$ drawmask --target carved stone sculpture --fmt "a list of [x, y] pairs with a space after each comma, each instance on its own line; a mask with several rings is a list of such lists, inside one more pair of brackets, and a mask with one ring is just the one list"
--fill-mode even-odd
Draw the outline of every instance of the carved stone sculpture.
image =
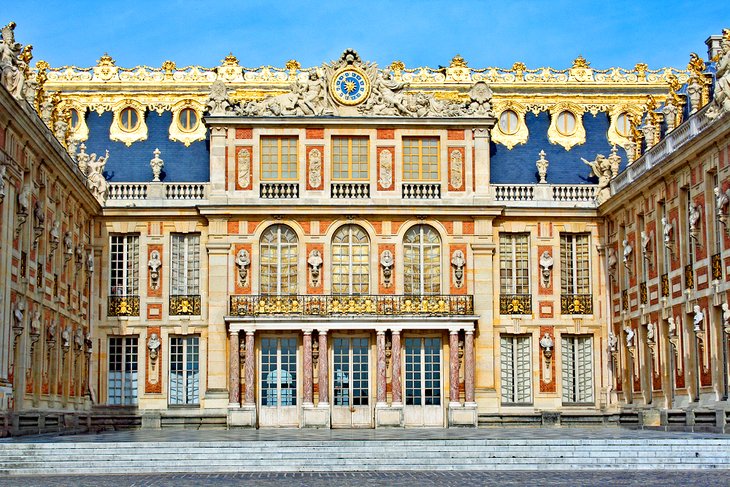
[[694, 331], [697, 332], [701, 331], [702, 329], [704, 318], [704, 313], [699, 305], [694, 305], [693, 310], [693, 321]]
[[450, 181], [452, 189], [461, 189], [463, 184], [463, 157], [461, 151], [455, 149], [451, 152], [450, 156], [451, 174]]
[[27, 65], [23, 60], [21, 56], [23, 50], [21, 44], [15, 42], [14, 31], [16, 26], [15, 22], [11, 22], [3, 27], [1, 31], [2, 38], [0, 41], [0, 81], [13, 97], [19, 100], [24, 99], [24, 87], [26, 79], [25, 73]]
[[103, 205], [107, 197], [108, 183], [103, 174], [104, 169], [109, 157], [109, 151], [107, 150], [104, 157], [99, 157], [94, 153], [91, 154], [87, 163], [87, 186], [96, 198]]
[[610, 353], [614, 353], [618, 351], [618, 340], [616, 336], [613, 332], [614, 331], [609, 331], [608, 336], [608, 349]]
[[662, 222], [663, 238], [664, 244], [667, 248], [671, 250], [672, 246], [672, 242], [673, 226], [666, 217], [662, 217], [661, 222]]
[[599, 205], [606, 201], [610, 196], [610, 181], [613, 176], [613, 172], [611, 166], [611, 162], [605, 156], [598, 154], [594, 161], [589, 161], [583, 158], [580, 159], [592, 169], [592, 174], [598, 178], [598, 185], [596, 195], [596, 200]]
[[310, 268], [310, 284], [314, 287], [318, 287], [320, 283], [320, 272], [321, 266], [323, 262], [320, 251], [314, 248], [310, 253], [307, 262]]
[[74, 332], [74, 341], [75, 349], [78, 351], [82, 351], [84, 346], [84, 336], [83, 331], [81, 327], [77, 327], [75, 331]]
[[320, 150], [315, 148], [309, 151], [309, 161], [308, 182], [310, 187], [314, 189], [320, 189], [322, 183], [321, 170], [322, 167], [321, 154]]
[[60, 242], [60, 221], [54, 221], [51, 228], [50, 233], [49, 244], [50, 242], [51, 256], [55, 252]]
[[668, 333], [670, 337], [676, 336], [676, 323], [675, 318], [670, 316], [667, 321], [668, 321]]
[[80, 244], [76, 247], [75, 254], [75, 265], [77, 270], [81, 269], [83, 265], [85, 254], [84, 245]]
[[650, 247], [651, 237], [654, 233], [648, 234], [643, 230], [641, 233], [641, 238], [642, 254], [644, 259], [650, 262], [652, 252]]
[[30, 185], [24, 185], [17, 198], [18, 204], [17, 214], [20, 216], [27, 217], [29, 212], [30, 202], [30, 196], [31, 190]]
[[722, 313], [723, 325], [723, 329], [726, 334], [730, 334], [730, 306], [727, 302], [722, 304]]
[[94, 259], [93, 250], [89, 250], [87, 253], [86, 258], [86, 269], [89, 274], [92, 274], [94, 271]]
[[671, 132], [675, 128], [676, 124], [678, 109], [676, 105], [672, 102], [672, 98], [668, 97], [662, 110], [667, 127], [667, 133]]
[[634, 341], [635, 333], [633, 329], [627, 324], [623, 328], [626, 335], [626, 345], [629, 349], [630, 348], [634, 347]]
[[73, 255], [74, 250], [73, 249], [73, 242], [72, 235], [71, 231], [65, 232], [63, 241], [64, 245], [64, 252], [66, 261], [70, 260]]
[[492, 117], [493, 115], [491, 105], [491, 100], [493, 95], [492, 91], [486, 83], [480, 80], [479, 82], [475, 83], [469, 92], [470, 100], [466, 111], [470, 116], [485, 117]]
[[240, 249], [236, 256], [235, 263], [238, 268], [238, 281], [240, 286], [246, 286], [248, 282], [248, 269], [251, 262], [249, 252], [245, 249]]
[[708, 109], [707, 114], [708, 118], [712, 119], [716, 118], [725, 113], [730, 112], [730, 29], [723, 29], [723, 34], [719, 56], [716, 66], [716, 72], [714, 90], [714, 97], [712, 106]]
[[379, 158], [380, 174], [379, 180], [380, 186], [384, 189], [390, 189], [393, 184], [393, 164], [392, 151], [385, 149], [381, 151]]
[[554, 342], [549, 333], [545, 332], [542, 338], [540, 339], [539, 343], [545, 357], [548, 361], [551, 359], [553, 351]]
[[714, 192], [716, 200], [716, 208], [718, 221], [720, 221], [723, 225], [727, 225], [727, 213], [728, 205], [730, 202], [730, 187], [724, 193], [720, 187], [715, 187]]
[[545, 159], [545, 153], [542, 149], [539, 154], [539, 158], [536, 162], [536, 166], [540, 180], [539, 181], [540, 184], [546, 184], [547, 182], [546, 177], [549, 164], [549, 160]]
[[41, 314], [40, 310], [36, 309], [33, 314], [30, 325], [30, 335], [36, 339], [40, 336], [41, 326]]
[[391, 286], [392, 271], [394, 263], [394, 258], [392, 252], [389, 250], [384, 250], [381, 254], [380, 263], [382, 267], [383, 271], [383, 285], [387, 288]]
[[456, 250], [452, 256], [451, 263], [454, 268], [455, 286], [460, 289], [463, 285], [463, 279], [465, 263], [466, 263], [464, 253], [460, 250]]
[[153, 182], [160, 182], [160, 178], [161, 172], [164, 166], [164, 162], [159, 156], [161, 152], [157, 147], [153, 152], [154, 157], [150, 160], [150, 164], [153, 174]]
[[210, 115], [215, 116], [226, 115], [231, 109], [230, 103], [228, 99], [228, 91], [224, 81], [218, 80], [211, 85], [207, 107]]
[[699, 233], [699, 225], [701, 217], [700, 208], [693, 202], [691, 202], [688, 212], [688, 217], [689, 221], [690, 229], [689, 233], [691, 238], [697, 240]]
[[656, 141], [655, 139], [656, 135], [656, 128], [651, 118], [647, 118], [644, 124], [641, 128], [642, 133], [646, 142], [646, 150], [654, 146]]
[[162, 264], [160, 256], [160, 252], [157, 250], [153, 250], [150, 254], [150, 258], [148, 261], [148, 267], [150, 270], [150, 285], [153, 290], [157, 290], [159, 287], [159, 270]]
[[4, 164], [0, 164], [0, 204], [3, 201], [6, 193], [6, 183], [5, 181], [6, 167]]
[[686, 90], [690, 103], [690, 115], [694, 114], [699, 110], [700, 106], [702, 91], [702, 85], [697, 77], [693, 76], [690, 80], [690, 82]]
[[616, 279], [616, 264], [618, 263], [618, 259], [616, 257], [616, 252], [612, 247], [608, 247], [608, 274], [612, 279]]
[[46, 340], [49, 344], [50, 344], [52, 348], [56, 341], [57, 327], [55, 320], [52, 320], [47, 329]]
[[13, 328], [16, 335], [22, 334], [24, 326], [23, 320], [24, 322], [25, 305], [26, 307], [25, 300], [19, 299], [15, 301], [13, 309]]
[[87, 331], [84, 336], [84, 340], [85, 352], [87, 354], [91, 354], [93, 350], [93, 342], [92, 338], [91, 333]]
[[238, 184], [240, 188], [247, 188], [249, 185], [251, 177], [251, 155], [249, 149], [243, 149], [238, 152], [237, 159], [238, 169], [237, 178]]
[[553, 258], [549, 251], [544, 251], [541, 255], [539, 260], [539, 264], [541, 269], [541, 284], [543, 288], [548, 288], [550, 285], [551, 272], [554, 262]]
[[71, 334], [71, 330], [70, 326], [66, 326], [68, 327], [64, 328], [61, 334], [61, 346], [63, 347], [64, 351], [68, 351], [68, 350], [70, 346]]
[[633, 250], [633, 248], [630, 244], [628, 240], [629, 239], [624, 239], [622, 243], [623, 245], [623, 260], [624, 266], [628, 269], [630, 269], [630, 261]]
[[611, 179], [617, 177], [620, 168], [621, 160], [622, 160], [620, 155], [618, 155], [618, 148], [614, 144], [611, 150], [611, 154], [607, 157], [608, 162], [611, 172]]
[[154, 362], [157, 360], [159, 351], [161, 344], [160, 337], [159, 339], [158, 333], [151, 333], [147, 343], [147, 347], [149, 351], [149, 357], [152, 362]]
[[653, 322], [649, 322], [647, 325], [647, 341], [654, 344], [655, 340], [656, 326]]

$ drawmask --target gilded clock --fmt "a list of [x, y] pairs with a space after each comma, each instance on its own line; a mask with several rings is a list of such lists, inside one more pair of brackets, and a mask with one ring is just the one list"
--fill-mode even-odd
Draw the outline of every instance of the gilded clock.
[[356, 105], [364, 101], [370, 93], [370, 81], [367, 75], [361, 70], [352, 66], [347, 66], [337, 71], [331, 80], [330, 87], [333, 97], [340, 103], [344, 105]]

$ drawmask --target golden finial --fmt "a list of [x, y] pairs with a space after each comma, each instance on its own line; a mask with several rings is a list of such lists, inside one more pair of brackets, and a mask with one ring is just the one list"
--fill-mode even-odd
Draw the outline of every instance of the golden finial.
[[464, 68], [468, 67], [467, 63], [461, 55], [457, 54], [452, 59], [449, 67], [452, 68]]
[[587, 68], [590, 66], [590, 62], [589, 62], [581, 55], [580, 55], [573, 61], [573, 65], [572, 68]]
[[239, 62], [236, 56], [233, 55], [232, 52], [228, 52], [230, 53], [222, 60], [223, 66], [238, 66]]
[[39, 60], [36, 64], [36, 69], [39, 71], [45, 71], [50, 68], [50, 67], [49, 63], [43, 60]]
[[527, 69], [525, 64], [521, 62], [515, 62], [512, 67], [512, 71], [515, 73], [518, 78], [522, 78], [524, 71]]
[[168, 73], [170, 73], [176, 69], [176, 65], [175, 61], [167, 60], [162, 63], [162, 64], [161, 68]]
[[290, 71], [291, 72], [295, 72], [301, 68], [301, 64], [296, 60], [295, 59], [291, 59], [287, 61], [285, 65], [286, 69]]
[[397, 72], [403, 71], [405, 69], [405, 65], [402, 61], [398, 60], [396, 60], [391, 63], [389, 67], [392, 71]]
[[645, 63], [637, 63], [634, 68], [634, 69], [637, 73], [639, 79], [644, 80], [646, 79], [646, 72], [649, 66]]
[[109, 55], [105, 52], [97, 62], [97, 66], [115, 66], [115, 60]]
[[687, 69], [697, 76], [701, 76], [706, 67], [704, 62], [696, 53], [692, 52], [690, 55], [690, 60], [688, 64]]
[[46, 73], [50, 66], [47, 62], [43, 60], [39, 60], [36, 64], [37, 75], [36, 76], [37, 89], [34, 104], [36, 111], [40, 113], [40, 103], [43, 99], [44, 95], [44, 86], [47, 79], [47, 75]]

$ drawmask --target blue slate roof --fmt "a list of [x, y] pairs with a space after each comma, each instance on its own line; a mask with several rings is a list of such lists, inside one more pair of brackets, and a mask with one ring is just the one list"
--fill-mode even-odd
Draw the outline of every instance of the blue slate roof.
[[145, 117], [148, 130], [148, 140], [133, 143], [129, 148], [123, 143], [109, 140], [109, 132], [113, 117], [112, 112], [105, 112], [100, 116], [95, 112], [89, 112], [85, 118], [89, 129], [89, 139], [85, 142], [87, 154], [94, 152], [101, 155], [108, 149], [110, 156], [105, 168], [105, 176], [109, 182], [147, 182], [153, 179], [150, 163], [155, 147], [161, 151], [160, 157], [165, 161], [161, 177], [162, 182], [206, 182], [210, 181], [209, 158], [209, 139], [192, 143], [187, 148], [183, 143], [170, 140], [168, 131], [172, 120], [172, 112], [164, 112], [161, 116], [154, 112], [146, 112]]
[[[597, 180], [591, 173], [591, 169], [580, 160], [584, 158], [590, 161], [594, 160], [597, 154], [609, 155], [612, 147], [607, 138], [607, 133], [610, 123], [607, 113], [598, 113], [595, 117], [589, 113], [583, 114], [583, 123], [586, 133], [586, 142], [581, 145], [573, 146], [570, 151], [565, 150], [562, 146], [551, 144], [547, 135], [550, 124], [550, 114], [543, 111], [536, 116], [529, 111], [524, 117], [529, 131], [527, 144], [514, 146], [511, 151], [501, 144], [491, 143], [491, 182], [498, 184], [528, 184], [537, 183], [539, 179], [535, 163], [539, 158], [539, 152], [544, 149], [548, 162], [547, 181], [551, 184], [595, 184]], [[619, 147], [617, 152], [622, 158], [621, 171], [626, 167], [626, 154], [624, 149]]]

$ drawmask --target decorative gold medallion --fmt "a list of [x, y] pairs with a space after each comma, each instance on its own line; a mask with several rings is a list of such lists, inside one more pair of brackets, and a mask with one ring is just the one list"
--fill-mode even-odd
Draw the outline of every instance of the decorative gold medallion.
[[371, 88], [369, 79], [365, 72], [356, 66], [349, 65], [342, 68], [335, 73], [330, 82], [330, 91], [337, 102], [345, 105], [352, 106], [360, 104], [369, 96]]

